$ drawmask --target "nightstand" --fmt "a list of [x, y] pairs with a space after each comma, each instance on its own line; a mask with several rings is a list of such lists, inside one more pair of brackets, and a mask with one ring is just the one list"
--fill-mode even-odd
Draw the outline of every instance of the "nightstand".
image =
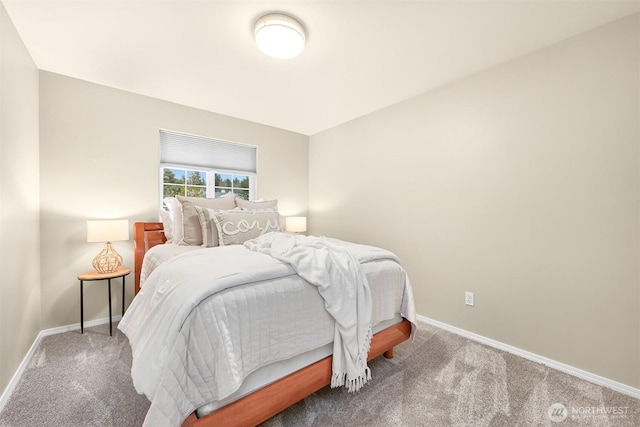
[[109, 313], [110, 327], [110, 334], [112, 337], [112, 318], [111, 295], [111, 279], [122, 277], [122, 315], [124, 315], [125, 309], [125, 276], [131, 273], [131, 269], [124, 267], [119, 267], [115, 272], [109, 273], [100, 273], [95, 270], [79, 274], [77, 277], [80, 282], [80, 299], [81, 307], [80, 305], [81, 323], [81, 332], [83, 335], [83, 281], [95, 281], [108, 280]]

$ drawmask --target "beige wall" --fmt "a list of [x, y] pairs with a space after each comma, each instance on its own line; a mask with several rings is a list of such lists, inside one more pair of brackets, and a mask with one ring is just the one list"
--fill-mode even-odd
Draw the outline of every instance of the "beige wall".
[[[284, 216], [306, 212], [308, 197], [308, 137], [262, 125], [195, 109], [46, 72], [40, 72], [41, 184], [41, 253], [43, 329], [79, 322], [79, 290], [76, 274], [91, 269], [91, 260], [100, 250], [103, 244], [86, 242], [86, 220], [101, 218], [128, 219], [131, 225], [136, 220], [156, 220], [159, 200], [159, 128], [258, 146], [258, 197], [279, 199], [279, 207]], [[85, 286], [85, 320], [108, 317], [108, 309], [105, 283], [95, 282]], [[114, 242], [115, 248], [123, 255], [125, 264], [132, 267], [132, 242]], [[133, 296], [133, 279], [129, 276], [126, 299], [128, 304]], [[119, 314], [120, 292], [114, 292], [115, 313]]]
[[5, 388], [40, 330], [39, 214], [38, 107], [38, 70], [12, 24], [2, 4], [0, 3], [0, 249], [0, 395]]
[[[635, 15], [310, 137], [310, 231], [390, 248], [401, 257], [411, 277], [420, 314], [635, 387], [640, 387], [639, 202], [639, 70], [638, 19]], [[475, 292], [476, 307], [464, 306], [464, 291]]]

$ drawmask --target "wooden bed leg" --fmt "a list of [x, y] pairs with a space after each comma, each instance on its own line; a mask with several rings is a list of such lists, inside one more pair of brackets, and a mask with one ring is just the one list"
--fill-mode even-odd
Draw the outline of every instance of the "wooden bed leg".
[[383, 356], [387, 359], [389, 359], [393, 358], [394, 354], [394, 349], [392, 348], [383, 353]]

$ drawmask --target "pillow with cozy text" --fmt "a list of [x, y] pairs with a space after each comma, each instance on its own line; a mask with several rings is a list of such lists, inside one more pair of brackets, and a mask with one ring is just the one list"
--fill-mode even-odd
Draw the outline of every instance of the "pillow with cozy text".
[[213, 220], [215, 221], [218, 232], [219, 246], [237, 244], [242, 244], [246, 241], [260, 236], [268, 232], [281, 231], [280, 224], [280, 217], [278, 212], [274, 210], [251, 210], [240, 208], [231, 210], [214, 212]]

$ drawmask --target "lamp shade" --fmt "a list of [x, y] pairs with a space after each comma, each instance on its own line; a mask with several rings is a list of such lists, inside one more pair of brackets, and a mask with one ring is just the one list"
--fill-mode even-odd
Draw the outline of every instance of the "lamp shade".
[[304, 29], [300, 23], [293, 18], [287, 15], [278, 13], [272, 13], [260, 17], [256, 22], [254, 32], [254, 36], [259, 49], [266, 54], [273, 57], [283, 59], [292, 58], [300, 54], [304, 47], [306, 38]]
[[285, 230], [288, 232], [295, 232], [295, 233], [307, 231], [307, 217], [286, 217]]
[[87, 222], [87, 242], [108, 242], [129, 240], [129, 227], [128, 220], [92, 220]]

